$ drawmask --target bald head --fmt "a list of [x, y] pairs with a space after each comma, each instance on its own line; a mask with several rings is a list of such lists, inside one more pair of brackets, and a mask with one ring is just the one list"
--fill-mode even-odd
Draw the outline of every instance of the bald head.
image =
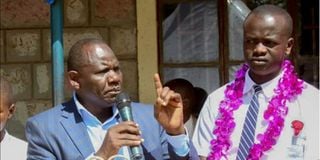
[[291, 16], [289, 15], [287, 11], [277, 6], [273, 5], [262, 5], [260, 6], [259, 6], [250, 12], [246, 19], [245, 18], [244, 27], [245, 27], [248, 22], [248, 21], [255, 20], [268, 20], [271, 18], [272, 18], [276, 21], [275, 23], [279, 26], [277, 27], [282, 27], [282, 29], [287, 37], [290, 37], [292, 33], [292, 28], [293, 24]]
[[87, 64], [89, 60], [88, 57], [90, 46], [97, 45], [103, 45], [107, 49], [109, 53], [113, 54], [112, 50], [110, 48], [103, 40], [99, 39], [91, 38], [87, 38], [89, 39], [83, 39], [75, 43], [71, 48], [69, 52], [68, 62], [68, 71], [73, 70], [79, 70], [79, 69]]
[[13, 94], [11, 85], [8, 80], [1, 76], [0, 79], [0, 86], [1, 100], [2, 102], [6, 102], [6, 105], [9, 106], [13, 104], [14, 102]]

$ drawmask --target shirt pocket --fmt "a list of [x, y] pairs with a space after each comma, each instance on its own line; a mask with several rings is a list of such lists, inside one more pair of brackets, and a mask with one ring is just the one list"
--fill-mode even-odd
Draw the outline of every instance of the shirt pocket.
[[302, 134], [297, 136], [292, 136], [292, 140], [291, 145], [287, 147], [288, 155], [289, 159], [292, 160], [303, 160], [304, 158], [305, 147], [306, 141], [306, 137]]

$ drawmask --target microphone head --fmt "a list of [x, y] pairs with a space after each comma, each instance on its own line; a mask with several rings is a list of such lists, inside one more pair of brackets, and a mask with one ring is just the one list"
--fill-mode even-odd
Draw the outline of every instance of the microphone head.
[[118, 105], [116, 105], [119, 110], [126, 106], [130, 106], [131, 101], [129, 95], [127, 93], [123, 92], [119, 93], [116, 97], [116, 104]]

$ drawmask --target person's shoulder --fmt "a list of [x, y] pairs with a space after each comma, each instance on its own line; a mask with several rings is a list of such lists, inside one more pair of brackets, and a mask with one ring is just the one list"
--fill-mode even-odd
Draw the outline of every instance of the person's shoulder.
[[312, 85], [306, 82], [303, 83], [304, 87], [301, 94], [298, 95], [296, 100], [300, 102], [302, 104], [317, 105], [318, 107], [320, 96], [320, 94], [319, 89], [318, 89]]
[[304, 82], [304, 90], [307, 92], [314, 94], [319, 94], [320, 93], [318, 88], [317, 88], [310, 84], [306, 82]]
[[16, 145], [14, 146], [25, 147], [26, 149], [27, 145], [27, 142], [24, 141], [16, 137], [12, 136], [12, 135], [7, 133], [5, 136], [8, 136], [8, 140], [10, 143]]
[[301, 94], [299, 95], [298, 96], [299, 99], [302, 100], [300, 99], [304, 100], [308, 100], [312, 99], [315, 100], [319, 99], [320, 94], [319, 89], [318, 89], [312, 85], [306, 82], [303, 83], [304, 87]]
[[219, 97], [224, 96], [224, 92], [226, 88], [226, 86], [230, 84], [231, 82], [228, 83], [222, 86], [210, 93], [208, 97], [214, 97], [218, 98]]
[[29, 118], [28, 121], [36, 121], [40, 120], [41, 121], [46, 120], [50, 118], [52, 118], [58, 115], [60, 115], [61, 112], [65, 106], [63, 104], [59, 104], [59, 105], [53, 107], [49, 109], [39, 113]]

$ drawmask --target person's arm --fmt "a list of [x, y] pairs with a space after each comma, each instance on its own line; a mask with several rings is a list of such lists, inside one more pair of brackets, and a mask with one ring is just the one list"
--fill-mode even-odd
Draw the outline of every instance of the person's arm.
[[45, 133], [43, 132], [39, 126], [37, 121], [32, 121], [28, 120], [26, 124], [26, 137], [28, 141], [28, 150], [27, 152], [28, 160], [41, 160], [48, 159], [52, 160], [57, 159], [53, 153], [52, 154], [52, 149], [47, 141]]
[[[175, 139], [176, 142], [172, 143], [168, 138], [168, 148], [170, 159], [179, 160], [187, 159], [190, 160], [199, 160], [199, 157], [195, 148], [187, 135], [182, 135], [178, 136], [174, 136], [171, 138]], [[178, 142], [178, 146], [177, 144]], [[180, 138], [177, 138], [178, 137]]]
[[155, 74], [154, 78], [157, 95], [156, 101], [154, 107], [155, 105], [154, 115], [157, 120], [162, 126], [169, 135], [174, 135], [172, 136], [178, 135], [185, 134], [185, 131], [183, 121], [183, 107], [182, 100], [180, 94], [175, 92], [167, 87], [163, 88], [158, 74]]
[[154, 105], [155, 109], [153, 114], [159, 123], [165, 130], [168, 135], [168, 147], [170, 159], [198, 159], [196, 152], [191, 142], [185, 133], [186, 133], [184, 126], [183, 119], [183, 106], [181, 96], [177, 93], [171, 90], [167, 87], [163, 88], [158, 74], [155, 74], [154, 79], [155, 87], [157, 95], [156, 101]]

